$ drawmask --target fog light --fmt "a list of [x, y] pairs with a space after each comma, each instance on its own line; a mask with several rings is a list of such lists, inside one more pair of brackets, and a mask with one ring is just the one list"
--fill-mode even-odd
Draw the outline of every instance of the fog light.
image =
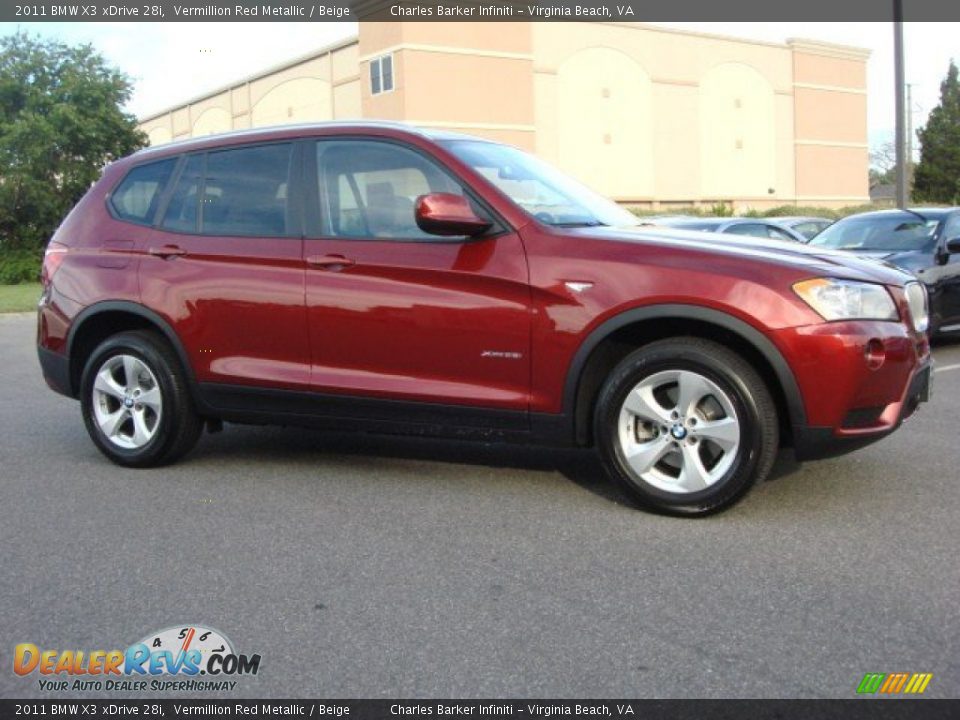
[[877, 339], [871, 339], [866, 345], [864, 351], [866, 362], [868, 367], [873, 370], [879, 369], [885, 363], [886, 352], [883, 343]]

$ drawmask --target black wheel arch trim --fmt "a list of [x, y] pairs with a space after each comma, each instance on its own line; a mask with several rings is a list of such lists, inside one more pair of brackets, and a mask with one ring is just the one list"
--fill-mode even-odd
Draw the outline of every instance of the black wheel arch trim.
[[791, 427], [806, 427], [806, 414], [801, 392], [791, 368], [777, 347], [761, 332], [744, 321], [725, 312], [697, 305], [675, 303], [645, 306], [624, 311], [605, 321], [588, 334], [575, 353], [568, 370], [563, 392], [563, 414], [573, 421], [574, 442], [580, 444], [581, 429], [576, 426], [576, 401], [582, 374], [593, 351], [614, 332], [634, 323], [671, 318], [698, 321], [718, 326], [735, 334], [759, 352], [770, 365], [775, 373], [786, 401]]
[[[98, 315], [109, 312], [123, 312], [140, 317], [155, 326], [166, 338], [174, 350], [186, 374], [192, 398], [197, 401], [197, 385], [193, 369], [182, 343], [170, 324], [159, 314], [140, 304], [130, 301], [116, 300], [100, 301], [87, 307], [74, 317], [67, 335], [66, 354], [71, 366], [70, 378], [74, 376], [72, 365], [75, 340], [78, 332], [87, 321]], [[78, 396], [80, 389], [71, 381], [70, 390], [74, 397]]]

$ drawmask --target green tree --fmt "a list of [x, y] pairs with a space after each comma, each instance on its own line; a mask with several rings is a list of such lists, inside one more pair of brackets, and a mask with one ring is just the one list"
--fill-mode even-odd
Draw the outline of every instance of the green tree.
[[956, 202], [960, 192], [960, 83], [957, 65], [951, 61], [947, 75], [942, 83], [940, 104], [931, 111], [926, 126], [917, 132], [921, 147], [920, 162], [916, 167], [914, 177], [914, 195], [919, 200], [948, 204]]
[[131, 96], [132, 84], [127, 76], [109, 65], [91, 45], [72, 46], [18, 32], [0, 39], [0, 250], [5, 254], [39, 251], [64, 216], [94, 182], [106, 164], [146, 145], [146, 136], [137, 129], [135, 118], [121, 109]]

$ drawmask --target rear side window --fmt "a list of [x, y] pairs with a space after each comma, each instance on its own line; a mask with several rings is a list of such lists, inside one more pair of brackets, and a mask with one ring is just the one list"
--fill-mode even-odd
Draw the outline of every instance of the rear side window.
[[110, 204], [116, 216], [123, 220], [136, 223], [150, 224], [157, 209], [158, 202], [176, 163], [176, 158], [169, 159], [133, 168], [111, 195]]
[[287, 184], [290, 166], [291, 144], [275, 144], [208, 153], [201, 211], [201, 233], [211, 235], [283, 236], [287, 234], [288, 221]]
[[169, 231], [196, 233], [199, 227], [199, 194], [202, 181], [204, 159], [204, 155], [195, 155], [188, 158], [175, 187], [165, 213], [161, 227]]
[[171, 231], [223, 236], [286, 236], [291, 225], [288, 191], [292, 145], [288, 143], [232, 149], [189, 157], [173, 191], [161, 227]]

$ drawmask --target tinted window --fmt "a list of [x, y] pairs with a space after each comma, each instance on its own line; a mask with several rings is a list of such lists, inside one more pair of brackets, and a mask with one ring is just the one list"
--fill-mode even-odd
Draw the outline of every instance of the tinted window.
[[196, 232], [198, 228], [198, 209], [199, 191], [202, 175], [204, 159], [204, 155], [193, 155], [188, 158], [175, 187], [165, 213], [161, 228], [177, 232]]
[[733, 234], [758, 237], [769, 237], [767, 228], [765, 225], [753, 223], [745, 223], [728, 227], [724, 232], [729, 234]]
[[292, 144], [277, 144], [213, 152], [205, 155], [190, 156], [173, 191], [162, 225], [164, 229], [183, 232], [200, 232], [207, 235], [262, 236], [285, 236], [290, 223], [288, 218], [287, 187]]
[[131, 170], [112, 194], [110, 202], [115, 212], [121, 219], [142, 223], [150, 223], [156, 211], [159, 199], [176, 163], [176, 158], [166, 160], [137, 167]]
[[[322, 220], [321, 231], [323, 235], [339, 237], [397, 239], [437, 239], [419, 229], [414, 216], [415, 201], [420, 195], [437, 192], [464, 195], [461, 187], [448, 175], [420, 154], [399, 146], [380, 142], [350, 141], [322, 141], [317, 143], [317, 164]], [[482, 211], [475, 207], [475, 211], [482, 215]]]
[[201, 233], [209, 235], [283, 236], [287, 234], [288, 218], [287, 185], [292, 145], [288, 144], [275, 144], [208, 153], [207, 158], [201, 216]]

